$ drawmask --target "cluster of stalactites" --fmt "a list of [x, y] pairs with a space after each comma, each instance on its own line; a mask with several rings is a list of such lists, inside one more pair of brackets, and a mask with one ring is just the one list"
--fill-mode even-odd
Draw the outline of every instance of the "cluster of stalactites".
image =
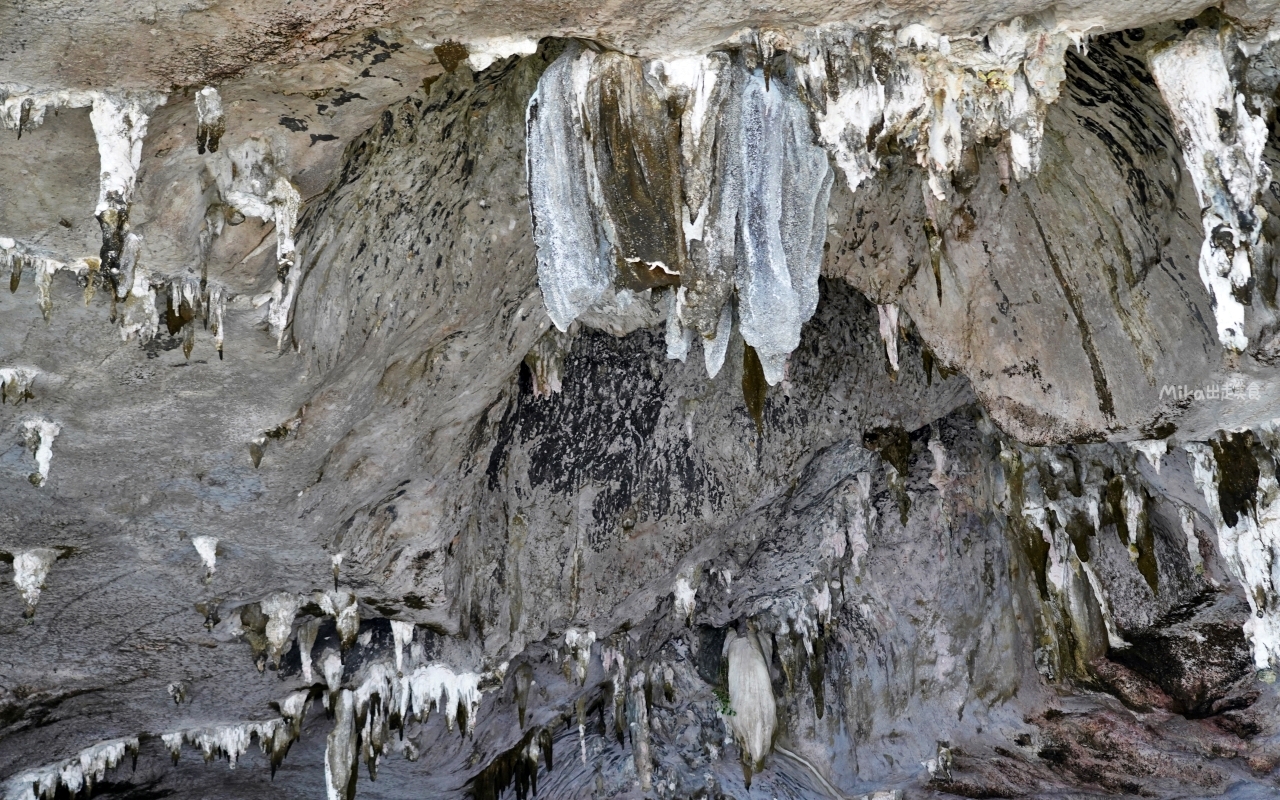
[[204, 86], [196, 95], [195, 101], [197, 112], [197, 152], [202, 155], [207, 151], [213, 153], [218, 151], [220, 140], [225, 131], [225, 115], [218, 89], [212, 86]]
[[[482, 673], [459, 671], [427, 659], [412, 622], [391, 621], [393, 652], [382, 660], [368, 660], [351, 675], [345, 654], [358, 643], [366, 647], [370, 642], [359, 634], [360, 617], [357, 598], [349, 589], [307, 593], [276, 592], [255, 603], [243, 606], [224, 622], [225, 633], [245, 637], [255, 651], [261, 669], [269, 657], [275, 667], [296, 637], [302, 677], [309, 689], [292, 695], [280, 705], [284, 719], [175, 733], [164, 739], [176, 756], [184, 740], [200, 747], [207, 760], [222, 754], [232, 763], [248, 748], [252, 736], [258, 736], [264, 751], [272, 755], [274, 769], [299, 733], [308, 692], [318, 692], [335, 721], [326, 743], [326, 780], [329, 798], [350, 798], [354, 791], [358, 762], [363, 758], [372, 776], [380, 759], [398, 746], [411, 761], [417, 754], [412, 743], [389, 735], [415, 721], [426, 722], [433, 710], [442, 713], [449, 731], [458, 725], [464, 733], [475, 723], [484, 690], [503, 684], [507, 664]], [[304, 605], [313, 605], [335, 620], [341, 648], [326, 648], [314, 655], [320, 621], [313, 617], [296, 620]]]
[[[234, 768], [256, 738], [263, 753], [270, 757], [273, 775], [293, 743], [301, 736], [302, 725], [310, 704], [308, 691], [298, 691], [273, 704], [281, 713], [280, 717], [261, 721], [241, 722], [162, 733], [158, 736], [177, 765], [184, 744], [192, 745], [200, 751], [206, 763], [222, 757]], [[73, 758], [21, 773], [10, 780], [5, 789], [5, 800], [52, 800], [63, 787], [72, 798], [84, 791], [87, 796], [92, 793], [93, 785], [104, 778], [107, 770], [116, 768], [127, 753], [137, 760], [140, 739], [133, 737], [100, 743], [85, 749]]]
[[702, 339], [707, 372], [714, 377], [723, 363], [736, 312], [737, 330], [758, 357], [767, 383], [779, 383], [803, 325], [816, 309], [830, 186], [829, 149], [853, 190], [879, 167], [877, 150], [893, 139], [914, 150], [937, 200], [946, 200], [949, 177], [960, 165], [964, 146], [997, 135], [1006, 137], [1001, 163], [1020, 179], [1037, 170], [1046, 108], [1057, 97], [1067, 46], [1081, 37], [1017, 18], [978, 37], [949, 40], [918, 24], [895, 32], [823, 28], [794, 41], [770, 31], [756, 36], [756, 48], [651, 62], [571, 44], [543, 75], [528, 108], [528, 169], [540, 282], [550, 318], [562, 332], [575, 320], [603, 308], [626, 308], [637, 293], [666, 292], [668, 357], [684, 360], [695, 337]]
[[42, 374], [39, 369], [31, 367], [7, 367], [0, 369], [0, 403], [21, 403], [34, 397], [33, 389], [36, 379]]
[[85, 749], [70, 759], [18, 774], [10, 779], [5, 790], [5, 800], [53, 800], [61, 788], [71, 797], [79, 796], [83, 790], [86, 797], [92, 794], [94, 784], [103, 780], [108, 769], [113, 769], [129, 754], [136, 760], [139, 746], [138, 738], [134, 737], [99, 743]]
[[235, 769], [239, 760], [248, 750], [255, 737], [263, 753], [270, 757], [273, 776], [294, 742], [301, 736], [302, 725], [310, 703], [310, 695], [306, 690], [291, 694], [277, 704], [282, 717], [261, 721], [243, 722], [173, 732], [160, 735], [161, 740], [170, 753], [174, 764], [178, 763], [184, 743], [198, 748], [207, 764], [218, 758], [226, 758], [231, 769]]
[[917, 163], [927, 171], [929, 189], [938, 200], [945, 200], [951, 174], [960, 167], [963, 147], [988, 138], [1003, 138], [1002, 165], [1010, 167], [1018, 181], [1037, 171], [1046, 107], [1056, 100], [1065, 74], [1065, 54], [1070, 44], [1081, 45], [1082, 35], [1018, 18], [994, 27], [981, 36], [948, 38], [917, 24], [895, 31], [860, 31], [838, 27], [822, 28], [793, 47], [804, 63], [799, 71], [814, 109], [818, 133], [854, 190], [880, 167], [876, 151], [894, 139], [916, 154]]
[[[344, 686], [335, 681], [330, 687], [333, 699], [324, 699], [335, 719], [326, 746], [326, 780], [329, 798], [350, 798], [354, 791], [358, 761], [363, 758], [372, 776], [380, 759], [398, 745], [390, 733], [414, 721], [426, 722], [432, 711], [442, 712], [449, 730], [460, 724], [464, 731], [476, 720], [484, 687], [502, 684], [506, 665], [487, 673], [456, 672], [439, 663], [413, 665], [417, 655], [406, 660], [400, 648], [412, 641], [412, 626], [401, 622], [395, 631], [396, 653], [395, 662], [372, 662], [359, 671], [360, 680]], [[281, 714], [278, 718], [173, 731], [158, 736], [177, 764], [184, 744], [197, 748], [207, 763], [223, 757], [233, 770], [256, 738], [263, 753], [269, 756], [273, 775], [300, 734], [313, 695], [309, 689], [293, 692], [276, 704]], [[72, 797], [94, 785], [128, 753], [137, 756], [137, 737], [96, 744], [71, 759], [18, 774], [5, 787], [5, 800], [52, 800], [63, 786]], [[293, 607], [289, 597], [277, 593], [262, 605]], [[412, 742], [400, 741], [398, 747], [411, 761], [418, 755]], [[284, 611], [277, 622], [290, 615]], [[334, 678], [341, 680], [341, 669]]]
[[34, 282], [38, 293], [38, 304], [45, 320], [50, 321], [53, 309], [52, 288], [53, 276], [60, 271], [72, 272], [86, 292], [86, 299], [91, 299], [102, 279], [100, 269], [100, 259], [92, 257], [81, 258], [69, 264], [44, 254], [33, 251], [11, 238], [0, 236], [0, 268], [7, 268], [9, 275], [9, 291], [16, 294], [24, 275], [29, 275]]
[[[227, 151], [210, 158], [209, 163], [223, 201], [241, 214], [275, 223], [277, 278], [270, 294], [261, 299], [268, 303], [267, 322], [277, 337], [277, 344], [282, 344], [300, 277], [300, 270], [296, 268], [294, 235], [301, 203], [301, 196], [288, 177], [283, 155], [284, 146], [269, 137], [252, 137]], [[214, 151], [213, 140], [208, 139], [210, 149]]]
[[616, 53], [599, 53], [573, 43], [543, 75], [528, 108], [528, 167], [540, 282], [551, 319], [561, 331], [598, 304], [615, 302], [613, 295], [668, 291], [668, 353], [683, 360], [696, 333], [702, 337], [708, 372], [714, 375], [722, 365], [736, 307], [740, 335], [759, 355], [768, 382], [781, 381], [787, 356], [798, 345], [801, 325], [811, 317], [817, 302], [817, 280], [826, 233], [826, 206], [832, 179], [825, 152], [814, 143], [806, 108], [793, 84], [769, 78], [742, 57], [722, 53], [668, 62], [646, 62]]
[[[1090, 603], [1097, 605], [1111, 650], [1130, 647], [1115, 626], [1107, 592], [1091, 555], [1093, 536], [1079, 537], [1079, 530], [1100, 531], [1103, 525], [1114, 524], [1132, 560], [1155, 594], [1159, 580], [1148, 495], [1134, 462], [1121, 474], [1088, 477], [1051, 448], [1039, 449], [1012, 445], [1002, 448], [1000, 459], [1005, 478], [1005, 505], [1032, 538], [1031, 550], [1039, 550], [1041, 593], [1058, 604], [1078, 644], [1090, 639]], [[1280, 665], [1280, 520], [1280, 419], [1247, 430], [1225, 433], [1208, 442], [1186, 442], [1182, 447], [1204, 504], [1181, 504], [1177, 507], [1189, 563], [1198, 575], [1206, 572], [1196, 522], [1203, 514], [1217, 538], [1217, 550], [1227, 570], [1241, 585], [1252, 612], [1243, 627], [1252, 646], [1255, 666], [1264, 679], [1274, 680]], [[1170, 452], [1168, 440], [1129, 442], [1126, 449], [1146, 460], [1157, 475]], [[1050, 663], [1037, 648], [1037, 665], [1047, 672]], [[1066, 476], [1055, 488], [1045, 484], [1053, 476]]]
[[[242, 637], [252, 646], [259, 671], [264, 670], [269, 662], [276, 669], [296, 634], [303, 676], [308, 683], [312, 682], [312, 649], [318, 633], [319, 621], [315, 616], [295, 626], [299, 612], [305, 605], [314, 605], [325, 615], [334, 618], [343, 653], [355, 645], [361, 620], [358, 599], [349, 588], [336, 588], [331, 591], [317, 591], [309, 593], [276, 592], [257, 602], [242, 605], [220, 623], [220, 629], [229, 637]], [[341, 656], [334, 652], [332, 665], [325, 662], [328, 653], [318, 665], [331, 685], [342, 673]], [[197, 544], [206, 567], [206, 575], [211, 575], [215, 564], [217, 539], [203, 549]]]
[[[159, 288], [139, 263], [143, 236], [131, 228], [129, 216], [151, 112], [167, 101], [165, 94], [61, 90], [40, 92], [13, 85], [0, 85], [0, 126], [18, 131], [19, 136], [44, 122], [49, 110], [89, 107], [100, 158], [100, 183], [95, 212], [104, 240], [98, 257], [81, 258], [68, 265], [54, 258], [27, 253], [10, 239], [0, 238], [0, 260], [9, 266], [11, 291], [16, 290], [25, 270], [33, 274], [40, 292], [41, 306], [47, 320], [53, 307], [48, 288], [53, 274], [64, 269], [75, 271], [89, 298], [99, 285], [108, 285], [115, 299], [126, 304], [124, 335], [154, 336], [161, 322], [153, 300], [146, 297]], [[269, 296], [268, 323], [282, 343], [298, 281], [298, 272], [294, 267], [294, 234], [301, 197], [284, 172], [277, 142], [252, 137], [229, 153], [217, 154], [225, 128], [225, 114], [220, 96], [215, 87], [205, 86], [196, 95], [198, 153], [209, 153], [209, 164], [224, 204], [236, 212], [276, 224], [278, 278]], [[205, 323], [211, 323], [219, 355], [222, 351], [225, 290], [213, 286], [203, 297]], [[200, 242], [202, 257], [207, 257], [212, 238], [222, 231], [222, 204], [208, 210]], [[186, 315], [179, 303], [195, 308], [190, 291], [184, 287], [170, 314]], [[179, 279], [164, 278], [166, 286]]]
[[[326, 789], [329, 800], [349, 800], [354, 797], [359, 761], [363, 759], [371, 777], [375, 775], [380, 758], [390, 753], [397, 743], [390, 731], [401, 730], [413, 721], [425, 722], [433, 710], [443, 712], [449, 730], [459, 723], [464, 733], [477, 720], [483, 685], [500, 685], [505, 675], [505, 664], [496, 671], [487, 673], [457, 672], [442, 664], [426, 664], [410, 669], [401, 656], [397, 645], [397, 663], [374, 662], [362, 671], [363, 679], [349, 688], [337, 688], [328, 704], [335, 720], [327, 740], [325, 758]], [[418, 755], [412, 743], [401, 737], [398, 746], [411, 761]]]
[[12, 85], [2, 85], [0, 89], [0, 126], [17, 130], [19, 136], [44, 122], [48, 111], [63, 108], [90, 107], [90, 118], [99, 152], [99, 192], [94, 212], [102, 231], [103, 241], [98, 261], [103, 274], [121, 297], [129, 290], [129, 281], [121, 274], [122, 260], [128, 258], [129, 247], [137, 247], [130, 232], [129, 212], [141, 162], [142, 151], [151, 112], [167, 100], [166, 95], [149, 92], [113, 92], [64, 90], [38, 91]]
[[565, 633], [565, 643], [567, 652], [563, 663], [567, 679], [570, 673], [570, 666], [579, 686], [585, 684], [593, 646], [597, 638], [595, 633], [589, 629], [585, 631], [577, 628], [568, 628]]
[[[1097, 607], [1109, 648], [1120, 650], [1129, 647], [1117, 628], [1108, 593], [1096, 568], [1089, 537], [1079, 541], [1071, 535], [1081, 525], [1091, 531], [1101, 531], [1105, 520], [1123, 527], [1131, 560], [1154, 559], [1154, 552], [1140, 550], [1154, 546], [1138, 533], [1146, 526], [1141, 487], [1135, 480], [1117, 476], [1106, 482], [1101, 476], [1082, 477], [1076, 490], [1064, 491], [1061, 486], [1044, 484], [1051, 479], [1070, 483], [1063, 476], [1076, 476], [1072, 463], [1052, 449], [1025, 448], [1012, 444], [1001, 447], [1000, 462], [1004, 477], [1004, 509], [1013, 517], [1012, 522], [1031, 539], [1030, 551], [1039, 555], [1033, 558], [1042, 599], [1057, 606], [1076, 643], [1087, 643], [1094, 638], [1092, 605]], [[1050, 625], [1046, 628], [1047, 646], [1037, 647], [1036, 666], [1050, 679], [1059, 679], [1070, 666], [1070, 647], [1062, 643], [1056, 628]]]
[[1252, 645], [1256, 669], [1272, 682], [1280, 668], [1280, 478], [1277, 465], [1280, 460], [1280, 420], [1274, 420], [1252, 430], [1225, 434], [1208, 443], [1189, 443], [1185, 445], [1197, 487], [1202, 491], [1209, 520], [1217, 533], [1219, 552], [1228, 570], [1243, 587], [1252, 613], [1243, 628]]
[[[142, 238], [130, 232], [117, 271], [117, 286], [111, 295], [113, 319], [118, 322], [122, 339], [127, 340], [135, 336], [142, 342], [151, 341], [165, 328], [170, 336], [182, 335], [184, 356], [190, 357], [195, 344], [196, 322], [201, 320], [212, 335], [214, 345], [221, 359], [224, 340], [224, 318], [229, 292], [220, 284], [191, 273], [169, 276], [149, 273], [137, 263]], [[91, 302], [106, 280], [99, 258], [83, 258], [68, 264], [51, 257], [31, 252], [13, 239], [0, 237], [0, 268], [7, 267], [10, 275], [10, 290], [16, 292], [24, 275], [31, 274], [37, 289], [39, 306], [46, 321], [51, 320], [54, 308], [52, 288], [53, 276], [61, 271], [72, 273], [83, 290], [86, 304]]]
[[[612, 695], [611, 722], [603, 720], [606, 729], [612, 727], [620, 744], [626, 738], [630, 739], [637, 783], [641, 791], [647, 793], [653, 789], [654, 766], [649, 713], [650, 695], [656, 686], [661, 686], [668, 696], [672, 696], [674, 675], [669, 667], [659, 664], [638, 663], [630, 662], [626, 654], [629, 649], [625, 633], [615, 633], [606, 639], [600, 649], [601, 666], [609, 681], [608, 690]], [[580, 760], [585, 767], [589, 761], [586, 739], [586, 696], [579, 698], [576, 710], [579, 739]]]
[[[171, 336], [181, 335], [184, 356], [189, 358], [195, 343], [196, 322], [200, 320], [211, 333], [214, 346], [221, 359], [223, 354], [224, 332], [223, 320], [228, 294], [220, 284], [202, 279], [190, 273], [176, 276], [154, 276], [135, 270], [132, 287], [123, 305], [123, 313], [121, 317], [121, 336], [126, 340], [135, 335], [143, 342], [148, 341], [164, 330]], [[163, 301], [166, 310], [161, 311], [159, 305]]]

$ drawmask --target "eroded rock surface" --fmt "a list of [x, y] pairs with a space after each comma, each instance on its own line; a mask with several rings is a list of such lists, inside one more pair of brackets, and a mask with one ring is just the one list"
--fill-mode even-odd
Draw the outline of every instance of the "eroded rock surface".
[[[0, 279], [0, 509], [0, 790], [6, 800], [64, 797], [849, 797], [1270, 796], [1280, 762], [1280, 393], [1276, 365], [1276, 59], [1271, 6], [1014, 8], [779, 8], [760, 16], [734, 6], [470, 10], [404, 3], [294, 9], [234, 4], [118, 14], [48, 5], [10, 9], [0, 79]], [[49, 26], [60, 13], [75, 20], [75, 49]]]

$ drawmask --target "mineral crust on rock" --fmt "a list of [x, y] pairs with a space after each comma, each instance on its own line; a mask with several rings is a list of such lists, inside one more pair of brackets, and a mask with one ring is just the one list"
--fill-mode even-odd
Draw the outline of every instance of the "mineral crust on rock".
[[0, 12], [0, 307], [0, 797], [439, 798], [1270, 797], [1280, 788], [1280, 308], [1278, 300], [1280, 36], [1273, 4], [994, 4], [556, 5], [227, 2], [212, 6], [159, 2], [131, 9], [24, 3]]

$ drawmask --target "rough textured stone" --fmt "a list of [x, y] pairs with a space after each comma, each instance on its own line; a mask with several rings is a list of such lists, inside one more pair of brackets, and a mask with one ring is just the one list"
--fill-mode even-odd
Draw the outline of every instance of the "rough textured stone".
[[[372, 4], [296, 12], [269, 4], [114, 13], [50, 5], [6, 11], [5, 79], [61, 88], [175, 89], [151, 117], [129, 223], [144, 238], [137, 267], [161, 281], [155, 334], [122, 339], [118, 322], [146, 312], [146, 292], [118, 301], [92, 271], [46, 270], [97, 252], [95, 140], [88, 108], [66, 108], [1, 143], [0, 230], [26, 253], [16, 291], [0, 295], [0, 376], [22, 375], [0, 410], [0, 792], [21, 799], [41, 777], [94, 782], [81, 796], [334, 797], [547, 797], [1098, 796], [1266, 796], [1280, 760], [1274, 670], [1263, 641], [1280, 601], [1268, 588], [1277, 527], [1274, 277], [1268, 260], [1254, 276], [1244, 354], [1222, 349], [1196, 266], [1204, 236], [1183, 153], [1145, 60], [1155, 43], [1197, 29], [1253, 36], [1272, 11], [1261, 4], [1174, 24], [1200, 8], [1077, 7], [1058, 22], [1130, 27], [1068, 54], [1059, 99], [1048, 107], [1039, 172], [1018, 182], [1008, 174], [1007, 140], [969, 141], [941, 201], [909, 142], [892, 137], [876, 153], [880, 169], [853, 192], [841, 178], [832, 191], [819, 304], [774, 387], [735, 327], [714, 379], [698, 357], [668, 359], [670, 288], [613, 297], [563, 332], [552, 330], [539, 289], [525, 153], [528, 102], [563, 41], [473, 72], [464, 60], [492, 35], [588, 34], [635, 86], [653, 76], [631, 58], [726, 46], [807, 101], [801, 50], [781, 31], [826, 21], [914, 20], [910, 7], [841, 10], [795, 4], [757, 16], [735, 6], [604, 8], [505, 6], [483, 21], [472, 9]], [[232, 210], [217, 177], [252, 142], [301, 195], [291, 304], [262, 306], [290, 264], [272, 256], [273, 222]], [[227, 126], [217, 152], [197, 153], [194, 92], [218, 79]], [[933, 28], [957, 36], [1032, 8], [942, 7]], [[1276, 84], [1269, 45], [1240, 66], [1248, 102], [1264, 110]], [[1253, 399], [1169, 398], [1165, 385], [1210, 386], [1235, 374], [1261, 387]], [[730, 685], [744, 646], [765, 663], [775, 725], [758, 686]], [[649, 163], [615, 154], [594, 164], [631, 163], [608, 187], [616, 206]], [[59, 12], [72, 15], [77, 51], [49, 30]], [[649, 205], [666, 247], [692, 220], [659, 219]], [[674, 154], [678, 109], [660, 131]], [[44, 484], [36, 452], [52, 441]]]

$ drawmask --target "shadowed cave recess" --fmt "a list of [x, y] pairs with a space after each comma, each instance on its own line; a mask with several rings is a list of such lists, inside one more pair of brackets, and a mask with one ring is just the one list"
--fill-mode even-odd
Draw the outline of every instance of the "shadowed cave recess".
[[1021, 3], [704, 5], [380, 2], [144, 3], [95, 8], [42, 0], [0, 10], [0, 303], [0, 798], [199, 798], [1175, 798], [1280, 796], [1280, 325], [1280, 237], [1280, 34], [1274, 3]]

